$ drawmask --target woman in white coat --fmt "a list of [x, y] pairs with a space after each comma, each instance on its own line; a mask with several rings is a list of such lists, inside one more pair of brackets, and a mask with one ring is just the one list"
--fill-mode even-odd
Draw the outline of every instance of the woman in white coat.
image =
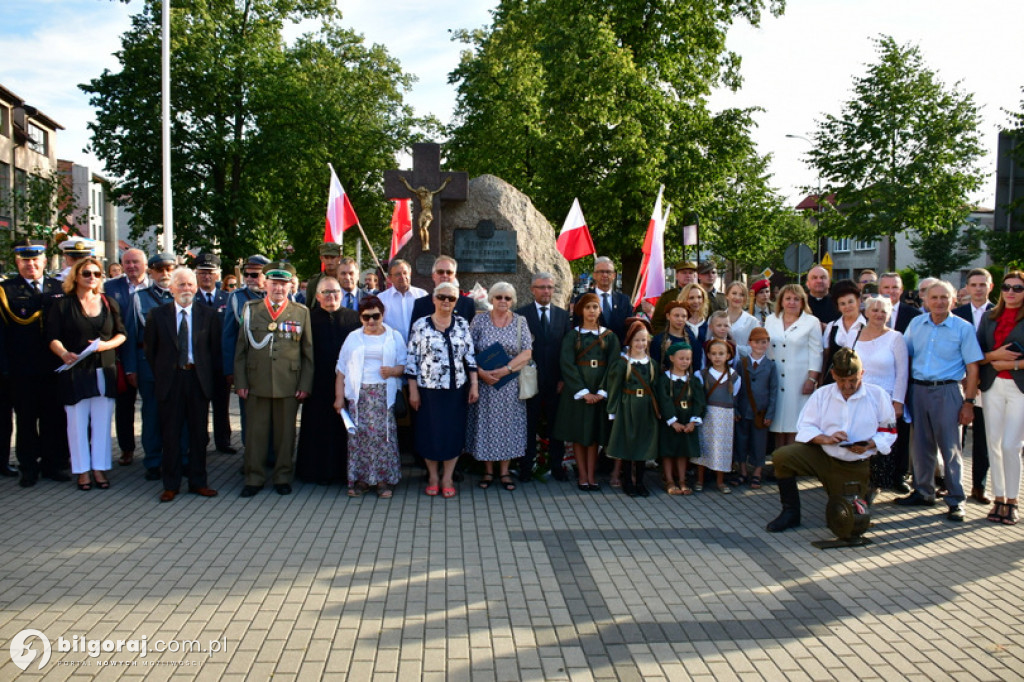
[[798, 416], [809, 396], [815, 389], [819, 378], [822, 361], [821, 327], [819, 321], [810, 311], [806, 294], [799, 284], [788, 284], [781, 288], [776, 300], [774, 313], [766, 319], [765, 328], [770, 336], [768, 355], [775, 363], [779, 376], [775, 418], [770, 427], [771, 432], [776, 433], [776, 448], [795, 442]]

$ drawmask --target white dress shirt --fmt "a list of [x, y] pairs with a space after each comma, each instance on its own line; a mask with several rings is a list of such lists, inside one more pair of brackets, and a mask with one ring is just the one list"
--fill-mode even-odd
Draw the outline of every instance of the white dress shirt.
[[829, 455], [842, 461], [857, 461], [865, 459], [876, 453], [889, 454], [896, 439], [896, 426], [895, 413], [890, 397], [886, 391], [877, 386], [862, 382], [861, 387], [848, 399], [844, 399], [837, 384], [830, 384], [815, 391], [806, 402], [798, 418], [796, 442], [807, 443], [819, 435], [830, 436], [839, 431], [846, 432], [849, 442], [874, 441], [876, 448], [870, 448], [861, 454], [856, 454], [844, 447], [837, 445], [822, 445], [823, 450]]
[[426, 290], [411, 286], [404, 294], [398, 291], [393, 286], [382, 291], [377, 295], [385, 307], [383, 320], [385, 324], [398, 332], [403, 337], [403, 342], [407, 343], [414, 301], [427, 295]]
[[176, 320], [175, 329], [178, 333], [182, 320], [183, 311], [188, 324], [188, 363], [194, 363], [193, 348], [193, 341], [194, 331], [192, 311], [192, 306], [185, 308], [182, 307], [175, 301], [175, 310]]

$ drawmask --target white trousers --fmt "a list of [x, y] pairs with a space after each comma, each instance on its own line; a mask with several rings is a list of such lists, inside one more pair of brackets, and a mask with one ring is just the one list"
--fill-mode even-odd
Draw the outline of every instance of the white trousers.
[[[106, 471], [111, 469], [112, 450], [111, 427], [116, 400], [101, 396], [82, 400], [75, 404], [65, 406], [67, 418], [67, 431], [72, 473], [77, 474], [85, 473], [91, 470]], [[101, 394], [106, 390], [101, 368], [98, 372], [99, 390]], [[91, 444], [89, 437], [91, 425]]]
[[984, 393], [984, 412], [992, 488], [994, 496], [1000, 498], [1017, 499], [1020, 491], [1022, 468], [1021, 450], [1024, 445], [1024, 394], [1018, 388], [1013, 380], [997, 377], [989, 390]]

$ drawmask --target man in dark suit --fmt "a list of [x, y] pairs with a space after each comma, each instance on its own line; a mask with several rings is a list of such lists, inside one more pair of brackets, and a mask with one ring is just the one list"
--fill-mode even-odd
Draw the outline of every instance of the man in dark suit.
[[[904, 289], [902, 279], [898, 272], [886, 272], [881, 275], [878, 282], [879, 294], [888, 298], [892, 304], [892, 312], [887, 326], [903, 334], [912, 320], [921, 314], [921, 310], [901, 301]], [[910, 458], [911, 425], [901, 417], [897, 422], [897, 439], [893, 449], [894, 465], [897, 476], [893, 491], [902, 494], [911, 493], [911, 488], [902, 478], [909, 472]], [[908, 386], [905, 413], [909, 415], [912, 387]]]
[[[968, 498], [981, 504], [989, 504], [992, 500], [985, 495], [985, 487], [989, 464], [983, 405], [975, 403], [974, 408], [974, 419], [971, 425], [972, 435], [972, 490]], [[985, 268], [976, 268], [969, 271], [966, 286], [971, 299], [967, 304], [954, 308], [953, 314], [971, 323], [977, 331], [985, 314], [994, 306], [988, 298], [993, 288], [993, 280], [991, 274]], [[964, 429], [964, 443], [966, 443], [966, 429]]]
[[[210, 401], [214, 391], [215, 364], [220, 352], [220, 328], [216, 312], [208, 306], [193, 305], [197, 288], [195, 273], [185, 268], [179, 268], [172, 273], [171, 289], [175, 302], [152, 309], [148, 315], [145, 330], [145, 353], [155, 378], [155, 390], [162, 427], [163, 449], [162, 471], [164, 489], [159, 498], [161, 502], [171, 502], [178, 493], [183, 472], [189, 481], [189, 492], [205, 497], [217, 496], [217, 492], [207, 486], [206, 449], [208, 441], [207, 419]], [[180, 435], [187, 423], [189, 438], [188, 462], [184, 467]]]
[[[146, 269], [147, 261], [146, 253], [138, 249], [128, 249], [122, 255], [121, 262], [124, 275], [107, 281], [104, 287], [106, 295], [118, 303], [123, 320], [131, 308], [133, 292], [151, 285]], [[135, 443], [135, 407], [138, 389], [126, 383], [125, 391], [119, 393], [115, 402], [115, 429], [120, 453], [119, 464], [123, 466], [131, 465], [134, 459]], [[117, 349], [118, 361], [123, 365], [123, 354], [127, 352], [126, 343]]]
[[[626, 319], [633, 314], [633, 309], [629, 298], [623, 293], [614, 291], [616, 272], [614, 263], [607, 257], [596, 257], [593, 275], [595, 286], [586, 292], [598, 295], [602, 311], [600, 319], [600, 324], [614, 332], [619, 339], [620, 345], [624, 340]], [[579, 320], [574, 320], [574, 324], [579, 324]]]
[[[22, 240], [13, 246], [18, 275], [0, 282], [0, 323], [2, 327], [4, 353], [2, 359], [5, 383], [9, 383], [16, 420], [16, 448], [20, 471], [20, 487], [34, 486], [40, 476], [56, 481], [69, 481], [70, 477], [65, 471], [69, 466], [65, 414], [60, 398], [55, 370], [61, 363], [44, 342], [41, 320], [53, 298], [63, 295], [59, 281], [45, 276], [45, 242]], [[11, 475], [4, 461], [4, 474]]]
[[358, 265], [354, 259], [347, 257], [342, 258], [338, 270], [338, 281], [342, 290], [341, 297], [341, 307], [350, 310], [357, 311], [359, 302], [367, 294], [359, 286], [359, 274]]
[[[220, 276], [221, 259], [213, 253], [201, 253], [196, 259], [195, 264], [198, 289], [195, 299], [200, 305], [206, 306], [216, 311], [219, 327], [223, 329], [223, 321], [229, 294], [216, 286]], [[212, 397], [214, 442], [217, 450], [227, 454], [234, 454], [238, 451], [231, 446], [231, 432], [229, 414], [230, 387], [224, 375], [222, 355], [215, 358], [215, 370], [214, 393]]]
[[562, 385], [560, 362], [561, 342], [570, 329], [570, 317], [567, 311], [551, 304], [554, 289], [553, 274], [540, 272], [533, 276], [531, 286], [534, 302], [520, 308], [515, 312], [526, 318], [533, 339], [532, 356], [537, 368], [539, 393], [527, 401], [527, 447], [519, 466], [520, 480], [525, 483], [531, 480], [536, 458], [538, 431], [542, 431], [549, 439], [549, 461], [552, 478], [564, 482], [567, 477], [562, 465], [564, 443], [551, 437]]
[[[443, 282], [456, 282], [457, 272], [457, 263], [454, 258], [442, 254], [434, 262], [432, 273], [432, 277], [435, 287]], [[428, 295], [418, 299], [414, 302], [408, 333], [413, 325], [418, 319], [433, 314], [435, 310], [432, 290]], [[475, 305], [472, 299], [460, 292], [459, 299], [456, 304], [454, 312], [471, 323], [476, 311]]]

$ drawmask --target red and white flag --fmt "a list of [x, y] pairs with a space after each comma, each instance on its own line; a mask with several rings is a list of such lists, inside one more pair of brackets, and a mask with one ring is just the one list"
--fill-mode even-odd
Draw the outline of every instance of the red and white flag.
[[324, 243], [343, 243], [343, 231], [358, 224], [358, 219], [349, 199], [338, 178], [332, 166], [330, 166], [331, 174], [329, 196], [326, 215], [324, 239]]
[[649, 223], [643, 249], [644, 256], [641, 265], [641, 277], [636, 298], [633, 302], [634, 306], [644, 299], [656, 299], [665, 291], [664, 262], [664, 233], [668, 214], [662, 212], [662, 195], [664, 186], [659, 191]]
[[400, 250], [411, 240], [412, 230], [412, 216], [411, 201], [408, 197], [403, 199], [392, 199], [395, 203], [390, 225], [392, 232], [391, 246], [389, 260], [394, 259]]
[[596, 250], [577, 198], [575, 198], [571, 209], [564, 222], [556, 242], [556, 246], [560, 253], [568, 260], [574, 260], [589, 255], [596, 255]]

